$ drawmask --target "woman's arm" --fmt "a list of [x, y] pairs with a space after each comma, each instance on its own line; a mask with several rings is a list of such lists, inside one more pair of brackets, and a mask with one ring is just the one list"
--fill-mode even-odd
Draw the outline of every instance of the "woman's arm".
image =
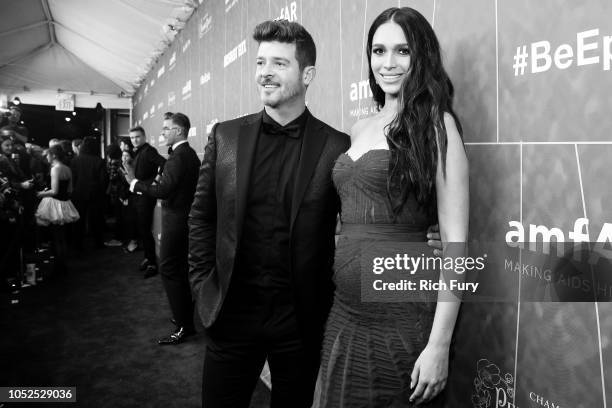
[[[443, 171], [441, 154], [438, 150], [438, 164], [436, 178], [436, 190], [438, 206], [438, 216], [443, 247], [443, 257], [465, 257], [468, 228], [469, 212], [469, 177], [468, 164], [463, 143], [452, 116], [446, 112], [444, 119], [447, 136], [446, 175]], [[448, 357], [451, 340], [460, 305], [460, 298], [450, 290], [440, 290], [433, 323], [427, 346], [420, 355], [412, 375], [412, 385], [418, 385], [410, 399], [416, 399], [420, 402], [428, 400], [439, 393], [445, 386], [448, 373]], [[442, 270], [439, 278], [447, 281], [449, 277], [460, 280], [463, 276], [451, 271]]]

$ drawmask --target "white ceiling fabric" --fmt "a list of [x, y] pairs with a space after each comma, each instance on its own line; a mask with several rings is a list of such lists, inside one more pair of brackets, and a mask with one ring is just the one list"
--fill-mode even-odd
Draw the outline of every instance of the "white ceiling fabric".
[[164, 50], [198, 5], [197, 0], [3, 0], [0, 16], [0, 92], [20, 97], [24, 103], [35, 103], [60, 90], [76, 94], [77, 103], [96, 99], [83, 96], [104, 96], [107, 101], [116, 98], [118, 106], [129, 107], [131, 102], [129, 98], [157, 58]]

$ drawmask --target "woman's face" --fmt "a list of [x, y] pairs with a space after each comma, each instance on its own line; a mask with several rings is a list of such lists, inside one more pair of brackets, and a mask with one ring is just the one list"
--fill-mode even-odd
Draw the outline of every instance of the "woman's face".
[[411, 63], [410, 50], [406, 38], [402, 29], [397, 23], [390, 21], [378, 27], [373, 37], [372, 43], [371, 66], [375, 79], [378, 84], [386, 94], [398, 95], [402, 82], [408, 75]]
[[13, 144], [12, 140], [8, 139], [2, 142], [0, 148], [1, 146], [1, 152], [6, 155], [10, 155], [12, 153], [13, 149]]
[[129, 161], [131, 158], [128, 152], [127, 151], [123, 151], [125, 152], [122, 152], [122, 162], [125, 163], [129, 162]]
[[45, 153], [45, 157], [48, 163], [50, 164], [52, 163], [55, 156], [49, 151], [46, 151]]

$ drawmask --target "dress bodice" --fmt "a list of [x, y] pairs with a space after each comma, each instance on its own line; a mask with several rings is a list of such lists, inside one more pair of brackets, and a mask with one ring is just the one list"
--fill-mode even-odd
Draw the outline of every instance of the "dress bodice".
[[408, 224], [416, 229], [425, 230], [433, 222], [423, 208], [420, 208], [413, 193], [409, 193], [407, 199], [398, 215], [394, 216], [387, 188], [387, 178], [390, 152], [386, 149], [375, 149], [367, 152], [354, 161], [346, 152], [337, 158], [333, 171], [333, 180], [341, 200], [341, 219], [344, 224]]
[[70, 179], [65, 179], [63, 180], [59, 180], [59, 186], [58, 193], [53, 197], [58, 200], [65, 201], [69, 200], [70, 197], [69, 192]]

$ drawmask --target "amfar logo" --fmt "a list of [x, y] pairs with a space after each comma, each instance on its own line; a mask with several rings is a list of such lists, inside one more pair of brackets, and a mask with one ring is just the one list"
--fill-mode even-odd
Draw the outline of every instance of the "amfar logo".
[[350, 100], [354, 102], [357, 101], [373, 97], [373, 94], [370, 88], [368, 80], [361, 80], [363, 81], [355, 82], [350, 84]]
[[502, 377], [502, 372], [498, 366], [487, 359], [480, 359], [477, 363], [477, 376], [474, 380], [475, 389], [472, 398], [473, 408], [518, 408], [514, 403], [514, 377], [509, 373], [505, 373]]
[[211, 73], [210, 72], [206, 72], [200, 76], [200, 85], [204, 85], [206, 83], [210, 81], [211, 77]]
[[212, 27], [212, 17], [207, 13], [200, 19], [199, 30], [199, 38], [202, 38], [205, 34], [209, 32]]
[[170, 58], [169, 63], [169, 69], [171, 70], [175, 67], [176, 61], [176, 52], [173, 52], [173, 53]]
[[[563, 257], [565, 253], [565, 233], [560, 229], [555, 227], [551, 228], [541, 225], [529, 224], [528, 230], [529, 250], [537, 253], [538, 241], [541, 237], [542, 252], [547, 255], [550, 253], [551, 239], [556, 241], [557, 250], [556, 252], [558, 257]], [[602, 256], [608, 259], [612, 259], [612, 249], [608, 249], [612, 243], [612, 223], [604, 223], [597, 238], [595, 245], [591, 250], [588, 263], [593, 265], [598, 263]], [[579, 218], [575, 220], [573, 231], [568, 232], [569, 240], [574, 241], [574, 259], [581, 262], [582, 252], [580, 248], [592, 241], [588, 229], [589, 219], [585, 218]], [[525, 246], [526, 235], [525, 228], [521, 222], [517, 221], [509, 221], [509, 227], [514, 229], [506, 233], [505, 239], [508, 246], [513, 248], [518, 247], [524, 250]]]
[[189, 48], [191, 44], [191, 40], [190, 39], [186, 39], [188, 40], [183, 44], [182, 48], [182, 52], [185, 53], [188, 48]]
[[163, 107], [164, 106], [163, 101], [160, 101], [157, 105], [157, 110], [161, 110]]
[[176, 100], [176, 96], [174, 92], [172, 91], [168, 93], [168, 107], [169, 107], [174, 105]]
[[232, 7], [234, 7], [238, 2], [238, 0], [225, 0], [225, 11], [226, 13], [230, 11]]
[[187, 80], [185, 84], [182, 88], [182, 91], [183, 99], [185, 99], [189, 97], [191, 93], [191, 80]]
[[275, 20], [283, 20], [283, 19], [291, 21], [296, 21], [298, 20], [297, 15], [297, 2], [293, 1], [295, 2], [293, 2], [286, 6], [281, 8], [280, 16]]
[[165, 72], [165, 65], [162, 65], [160, 69], [157, 72], [157, 77], [160, 78]]

